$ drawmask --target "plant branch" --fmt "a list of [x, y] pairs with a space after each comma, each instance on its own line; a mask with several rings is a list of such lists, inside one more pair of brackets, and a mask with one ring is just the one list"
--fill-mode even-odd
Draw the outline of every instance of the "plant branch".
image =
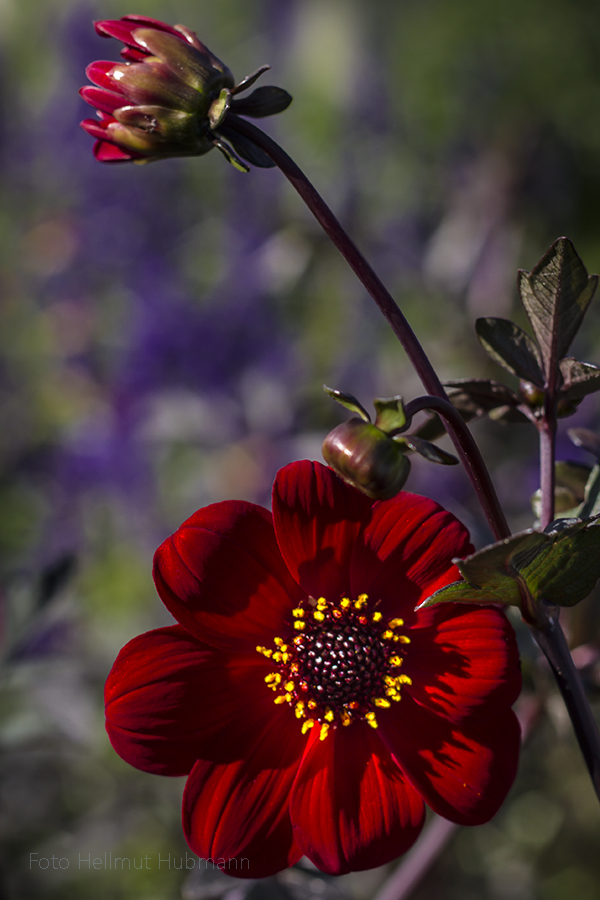
[[[373, 269], [347, 234], [329, 207], [299, 167], [277, 143], [253, 124], [230, 113], [226, 118], [227, 127], [248, 138], [265, 152], [291, 183], [331, 240], [348, 263], [379, 308], [399, 340], [428, 393], [447, 402], [447, 395], [432, 365], [402, 312]], [[457, 429], [455, 420], [448, 419], [448, 432], [471, 481], [493, 533], [497, 539], [507, 537], [510, 533], [489, 475], [482, 460], [475, 468], [464, 444], [465, 429]]]
[[555, 449], [556, 427], [556, 400], [553, 392], [548, 391], [545, 396], [543, 417], [539, 427], [540, 451], [540, 478], [541, 500], [540, 525], [543, 530], [554, 520], [555, 500]]
[[598, 798], [600, 801], [600, 732], [590, 706], [578, 671], [571, 656], [564, 633], [560, 626], [557, 615], [553, 610], [546, 618], [546, 623], [532, 628], [532, 633], [538, 645], [545, 655], [551, 667], [569, 714], [582, 753]]
[[497, 523], [497, 529], [496, 538], [501, 539], [510, 535], [510, 531], [492, 483], [491, 478], [480, 451], [467, 425], [459, 412], [448, 399], [435, 396], [419, 397], [405, 405], [405, 411], [408, 421], [418, 412], [425, 409], [434, 411], [442, 418], [446, 425], [449, 434], [452, 428], [460, 441], [464, 454], [463, 461], [473, 481], [477, 483], [480, 502], [490, 504], [485, 509], [488, 520]]

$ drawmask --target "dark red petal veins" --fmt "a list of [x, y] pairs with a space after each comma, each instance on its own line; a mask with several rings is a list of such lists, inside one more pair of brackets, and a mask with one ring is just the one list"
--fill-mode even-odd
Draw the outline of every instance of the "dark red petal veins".
[[271, 875], [294, 864], [303, 855], [294, 840], [289, 815], [289, 795], [306, 743], [295, 721], [284, 728], [275, 715], [269, 726], [258, 739], [244, 746], [237, 745], [244, 756], [232, 762], [197, 761], [188, 779], [183, 796], [183, 830], [189, 846], [200, 858], [211, 859], [222, 870], [239, 877], [259, 878]]
[[290, 709], [274, 707], [272, 695], [263, 680], [270, 670], [268, 662], [257, 654], [229, 654], [199, 642], [178, 625], [155, 630], [136, 637], [122, 649], [108, 677], [105, 688], [106, 726], [113, 747], [122, 758], [137, 768], [157, 774], [170, 775], [187, 774], [199, 757], [224, 761], [237, 759], [240, 748], [276, 718], [283, 727], [296, 721]]
[[464, 825], [477, 825], [488, 821], [501, 806], [514, 780], [517, 768], [520, 740], [520, 727], [512, 710], [492, 705], [482, 709], [455, 727], [446, 720], [428, 711], [414, 701], [408, 693], [403, 693], [401, 702], [392, 709], [378, 713], [379, 734], [414, 786], [434, 811], [454, 822]]
[[217, 647], [235, 649], [251, 649], [272, 641], [282, 630], [301, 594], [285, 567], [277, 546], [269, 511], [249, 503], [228, 501], [209, 506], [198, 511], [159, 547], [155, 555], [154, 576], [158, 592], [170, 612], [191, 634]]
[[453, 557], [462, 557], [473, 551], [467, 530], [455, 517], [430, 499], [403, 491], [396, 498], [374, 504], [371, 522], [366, 524], [363, 539], [357, 547], [352, 562], [352, 590], [367, 593], [371, 599], [380, 601], [379, 609], [385, 614], [400, 614], [408, 621], [415, 606], [440, 587], [461, 577], [451, 561]]
[[298, 845], [314, 864], [327, 873], [337, 875], [383, 865], [406, 851], [415, 841], [423, 825], [425, 809], [421, 797], [397, 766], [374, 730], [362, 723], [332, 730], [324, 741], [320, 741], [316, 727], [293, 787], [290, 812]]
[[277, 473], [273, 490], [273, 514], [275, 530], [282, 555], [291, 573], [307, 594], [317, 598], [321, 596], [334, 600], [350, 591], [350, 561], [354, 546], [363, 524], [369, 518], [372, 502], [368, 498], [346, 484], [329, 469], [317, 462], [301, 461], [290, 464]]
[[509, 706], [517, 699], [521, 686], [521, 678], [518, 653], [514, 632], [504, 613], [497, 609], [454, 604], [450, 606], [439, 606], [419, 613], [410, 631], [410, 644], [407, 648], [402, 671], [412, 679], [412, 684], [405, 688], [415, 700], [432, 712], [458, 722], [483, 703]]

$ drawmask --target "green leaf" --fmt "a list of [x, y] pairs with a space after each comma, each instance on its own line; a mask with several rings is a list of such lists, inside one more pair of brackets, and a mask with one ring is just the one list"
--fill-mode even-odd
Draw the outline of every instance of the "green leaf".
[[538, 349], [531, 337], [514, 323], [503, 318], [485, 317], [476, 320], [475, 328], [480, 343], [492, 359], [512, 374], [541, 387], [544, 385], [544, 377], [541, 368]]
[[263, 86], [256, 89], [248, 96], [234, 99], [231, 104], [231, 109], [234, 114], [259, 118], [283, 112], [292, 102], [292, 97], [288, 92], [281, 88], [273, 86]]
[[326, 385], [323, 385], [323, 390], [333, 399], [341, 405], [360, 416], [364, 421], [370, 423], [371, 419], [368, 413], [356, 398], [351, 394], [342, 392], [338, 390], [330, 388]]
[[566, 237], [560, 237], [550, 248], [530, 273], [520, 270], [518, 280], [521, 299], [540, 349], [546, 375], [550, 373], [552, 366], [565, 356], [581, 324], [584, 315], [596, 289], [598, 276], [589, 276], [572, 243]]
[[600, 368], [588, 363], [581, 362], [571, 358], [563, 358], [559, 364], [560, 369], [563, 379], [563, 383], [560, 393], [568, 399], [579, 399], [586, 395], [600, 390]]
[[458, 459], [454, 456], [438, 447], [434, 444], [419, 437], [412, 435], [403, 435], [394, 436], [392, 439], [399, 443], [404, 445], [431, 462], [444, 465], [453, 465], [458, 464]]
[[573, 523], [560, 532], [550, 535], [551, 541], [540, 549], [531, 562], [520, 570], [532, 595], [553, 604], [567, 607], [575, 605], [588, 595], [600, 577], [600, 521], [596, 519], [590, 521], [571, 520]]
[[556, 520], [546, 532], [526, 531], [491, 545], [463, 560], [454, 560], [465, 581], [456, 582], [438, 591], [424, 601], [418, 608], [432, 606], [442, 602], [500, 603], [522, 607], [527, 598], [563, 606], [572, 606], [586, 598], [600, 576], [600, 516], [590, 520], [570, 519]]
[[504, 385], [491, 379], [461, 379], [452, 381], [444, 382], [445, 387], [455, 389], [449, 392], [449, 398], [453, 405], [463, 414], [469, 414], [471, 418], [479, 417], [496, 408], [506, 406], [520, 406], [522, 401], [519, 395]]
[[586, 428], [573, 428], [568, 430], [567, 434], [575, 445], [581, 447], [593, 455], [600, 460], [600, 435]]
[[596, 465], [591, 472], [585, 487], [584, 500], [578, 512], [580, 518], [585, 518], [600, 515], [600, 465]]
[[528, 530], [490, 545], [462, 560], [453, 560], [464, 578], [464, 582], [456, 582], [436, 592], [419, 605], [418, 609], [444, 602], [457, 602], [458, 592], [457, 585], [465, 585], [460, 602], [484, 603], [501, 603], [520, 607], [522, 599], [521, 586], [518, 576], [518, 570], [513, 558], [527, 558], [526, 554], [530, 553], [548, 541], [548, 537], [544, 533]]
[[377, 414], [376, 419], [374, 424], [382, 431], [386, 434], [390, 435], [404, 427], [406, 423], [406, 417], [401, 396], [394, 396], [396, 397], [385, 399], [374, 399], [373, 404]]

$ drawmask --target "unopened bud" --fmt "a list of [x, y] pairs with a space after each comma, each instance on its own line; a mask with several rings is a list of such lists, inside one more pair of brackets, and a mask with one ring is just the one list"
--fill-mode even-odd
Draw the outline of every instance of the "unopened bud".
[[410, 463], [396, 442], [374, 425], [359, 418], [355, 417], [339, 425], [328, 434], [323, 444], [322, 451], [325, 461], [347, 482], [371, 498], [378, 500], [390, 499], [401, 490], [407, 479], [410, 469]]

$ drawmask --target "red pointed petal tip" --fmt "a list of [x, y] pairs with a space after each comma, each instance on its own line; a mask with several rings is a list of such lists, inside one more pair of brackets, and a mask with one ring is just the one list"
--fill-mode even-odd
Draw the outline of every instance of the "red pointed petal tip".
[[136, 49], [145, 56], [151, 55], [137, 44], [133, 32], [140, 28], [151, 28], [172, 34], [184, 41], [184, 36], [172, 26], [158, 20], [144, 16], [129, 15], [117, 20], [105, 20], [93, 22], [96, 32], [102, 37], [112, 37], [131, 47]]
[[310, 596], [337, 597], [350, 591], [350, 562], [358, 536], [371, 513], [372, 501], [345, 483], [328, 468], [317, 462], [299, 461], [286, 466], [277, 473], [273, 490], [273, 517], [279, 547], [289, 570], [294, 578]]
[[130, 162], [139, 159], [146, 158], [141, 155], [132, 153], [121, 148], [114, 144], [100, 140], [94, 145], [94, 155], [97, 161], [105, 163], [111, 163]]
[[79, 92], [81, 97], [90, 105], [106, 113], [111, 114], [117, 109], [125, 105], [123, 96], [103, 89], [92, 86], [84, 86]]
[[425, 806], [419, 794], [398, 767], [376, 733], [364, 722], [346, 728], [342, 727], [329, 734], [325, 741], [320, 741], [317, 733], [313, 735], [293, 787], [290, 812], [298, 845], [317, 867], [332, 876], [371, 868], [386, 864], [408, 850], [418, 837], [424, 822]]
[[154, 578], [159, 595], [173, 616], [192, 634], [216, 647], [255, 651], [256, 646], [265, 644], [281, 633], [291, 615], [291, 610], [301, 597], [301, 592], [288, 573], [278, 549], [269, 511], [250, 503], [227, 501], [200, 509], [160, 546], [155, 555]]
[[118, 64], [113, 61], [95, 61], [88, 65], [85, 71], [88, 79], [94, 84], [100, 87], [115, 91], [119, 91], [119, 86], [118, 82], [114, 82], [109, 76], [109, 72]]

